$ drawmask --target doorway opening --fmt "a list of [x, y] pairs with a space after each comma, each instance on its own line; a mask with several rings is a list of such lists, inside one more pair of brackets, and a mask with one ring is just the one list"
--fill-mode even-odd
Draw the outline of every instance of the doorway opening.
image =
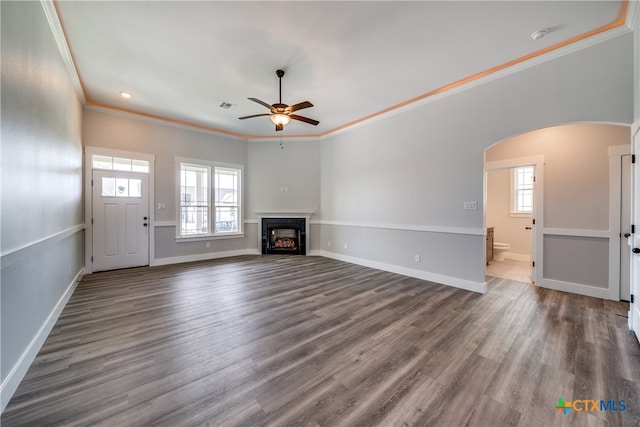
[[487, 276], [497, 277], [525, 283], [535, 283], [536, 255], [536, 218], [541, 198], [539, 194], [542, 190], [539, 176], [544, 162], [541, 156], [528, 158], [510, 159], [498, 162], [486, 162], [485, 167], [485, 225], [487, 240], [485, 272]]

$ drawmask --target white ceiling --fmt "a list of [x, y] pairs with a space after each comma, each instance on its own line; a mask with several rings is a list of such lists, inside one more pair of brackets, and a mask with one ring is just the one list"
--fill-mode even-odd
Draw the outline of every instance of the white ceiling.
[[[284, 135], [319, 135], [459, 80], [580, 35], [615, 21], [623, 9], [622, 1], [602, 1], [374, 1], [335, 2], [331, 1], [246, 2], [196, 1], [59, 1], [56, 6], [89, 103], [130, 110], [248, 136], [276, 136], [268, 116], [239, 121], [240, 116], [269, 112], [246, 98], [255, 97], [272, 104], [278, 101], [278, 81], [274, 71], [282, 67], [287, 73], [283, 79], [283, 102], [289, 105], [308, 100], [315, 106], [297, 113], [319, 120], [318, 127], [294, 121], [285, 128]], [[545, 27], [553, 30], [544, 38], [534, 41], [530, 34]], [[118, 94], [124, 90], [134, 95], [130, 100], [119, 99]], [[225, 110], [218, 107], [222, 101], [236, 104], [233, 109]]]

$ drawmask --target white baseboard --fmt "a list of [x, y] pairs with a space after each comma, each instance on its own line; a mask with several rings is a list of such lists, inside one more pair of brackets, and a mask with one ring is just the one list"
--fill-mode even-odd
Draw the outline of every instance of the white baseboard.
[[364, 266], [429, 281], [479, 293], [486, 293], [486, 283], [473, 281], [435, 273], [374, 261], [356, 257], [339, 254], [321, 250], [312, 250], [308, 255], [315, 256], [321, 256], [363, 266]]
[[262, 253], [257, 249], [244, 249], [240, 250], [216, 252], [212, 252], [192, 255], [161, 258], [157, 258], [149, 265], [156, 266], [199, 261], [222, 258], [245, 255], [259, 255]]
[[0, 387], [0, 413], [3, 411], [20, 384], [41, 348], [56, 322], [59, 316], [75, 289], [84, 274], [84, 266], [78, 272], [56, 304], [45, 321], [27, 347], [10, 371]]
[[504, 255], [505, 259], [508, 259], [518, 261], [531, 261], [531, 256], [526, 254], [521, 254], [505, 252]]
[[571, 293], [604, 299], [612, 299], [608, 288], [600, 288], [593, 286], [562, 281], [551, 279], [542, 278], [541, 280], [536, 281], [535, 285], [546, 288]]

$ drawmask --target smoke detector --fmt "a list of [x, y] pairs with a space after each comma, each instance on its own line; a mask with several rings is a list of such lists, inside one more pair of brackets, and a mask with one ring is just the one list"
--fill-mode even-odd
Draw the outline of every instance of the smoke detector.
[[547, 34], [551, 31], [550, 30], [546, 28], [541, 30], [536, 31], [531, 34], [531, 38], [534, 40], [538, 40], [542, 38]]

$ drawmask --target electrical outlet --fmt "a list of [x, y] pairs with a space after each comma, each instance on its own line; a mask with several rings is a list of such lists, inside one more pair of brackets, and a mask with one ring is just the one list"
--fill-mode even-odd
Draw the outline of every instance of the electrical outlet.
[[327, 246], [330, 247], [332, 246], [332, 242], [330, 240], [327, 242]]
[[414, 260], [416, 263], [420, 263], [421, 262], [421, 258], [419, 254], [415, 254], [414, 256]]
[[206, 244], [206, 248], [210, 248], [211, 246], [211, 242], [208, 242], [207, 240]]
[[475, 201], [466, 201], [468, 202], [464, 202], [464, 210], [477, 210], [477, 202]]
[[348, 244], [346, 243], [344, 243], [344, 249], [348, 249]]

